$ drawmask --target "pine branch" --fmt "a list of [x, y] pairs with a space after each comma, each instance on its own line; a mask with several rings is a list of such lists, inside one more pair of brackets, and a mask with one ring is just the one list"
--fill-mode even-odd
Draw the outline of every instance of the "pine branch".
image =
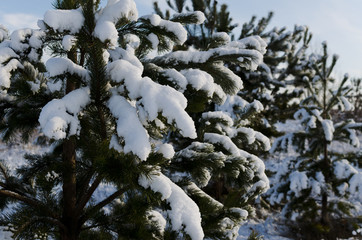
[[32, 224], [32, 223], [41, 221], [48, 222], [52, 223], [56, 225], [61, 229], [66, 232], [68, 231], [66, 227], [62, 222], [57, 219], [56, 219], [49, 217], [40, 217], [37, 216], [33, 217], [28, 221], [21, 225], [19, 229], [18, 229], [14, 235], [16, 236], [17, 235], [21, 232], [27, 227]]
[[0, 195], [4, 196], [5, 197], [9, 197], [20, 201], [34, 207], [43, 209], [45, 211], [49, 214], [48, 215], [55, 219], [58, 219], [58, 217], [54, 212], [49, 209], [41, 202], [35, 199], [30, 198], [15, 192], [3, 189], [0, 189]]
[[0, 163], [0, 170], [6, 181], [8, 178], [9, 178], [7, 170], [3, 164], [4, 163]]
[[112, 202], [113, 201], [118, 197], [122, 195], [126, 190], [126, 188], [121, 188], [105, 199], [89, 209], [84, 213], [80, 219], [80, 222], [82, 226], [88, 219], [92, 214], [96, 213], [96, 212]]
[[76, 207], [76, 211], [75, 216], [80, 216], [81, 213], [84, 208], [92, 196], [95, 190], [96, 190], [103, 179], [99, 174], [94, 181], [91, 186], [88, 190], [82, 197]]

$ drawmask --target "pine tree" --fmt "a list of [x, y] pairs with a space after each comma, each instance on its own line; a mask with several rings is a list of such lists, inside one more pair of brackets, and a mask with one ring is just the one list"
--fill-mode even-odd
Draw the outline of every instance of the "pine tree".
[[280, 135], [273, 126], [277, 122], [283, 122], [292, 116], [296, 109], [299, 103], [304, 90], [305, 85], [303, 79], [306, 76], [311, 77], [311, 69], [306, 66], [308, 63], [308, 57], [307, 52], [312, 36], [307, 27], [296, 25], [292, 31], [288, 30], [286, 27], [278, 28], [270, 28], [270, 22], [273, 16], [272, 11], [266, 16], [257, 21], [255, 16], [248, 22], [243, 24], [239, 39], [255, 35], [260, 35], [267, 43], [267, 51], [264, 57], [263, 63], [258, 67], [256, 71], [250, 73], [241, 71], [235, 72], [244, 80], [244, 89], [238, 94], [247, 100], [257, 99], [266, 107], [260, 116], [259, 120], [255, 120], [254, 127], [269, 137], [275, 137]]
[[[221, 149], [227, 152], [233, 151], [235, 155], [240, 155], [237, 149], [242, 149], [241, 155], [258, 166], [263, 166], [263, 162], [255, 156], [265, 153], [270, 147], [269, 139], [261, 133], [252, 128], [254, 119], [263, 111], [263, 107], [259, 101], [246, 101], [238, 96], [228, 96], [224, 104], [219, 103], [215, 104], [211, 102], [201, 105], [198, 99], [197, 106], [191, 103], [193, 115], [195, 122], [201, 122], [200, 127], [200, 131], [204, 133], [206, 137], [212, 136], [219, 139], [225, 143], [218, 142], [215, 149]], [[218, 2], [198, 0], [199, 1], [192, 1], [188, 7], [188, 1], [167, 1], [170, 9], [180, 15], [187, 14], [190, 9], [201, 11], [205, 13], [205, 23], [201, 25], [193, 25], [187, 29], [192, 40], [186, 42], [184, 47], [200, 49], [212, 49], [225, 44], [230, 41], [233, 37], [228, 36], [236, 25], [231, 23], [232, 21], [227, 10], [227, 6], [223, 5], [219, 9], [217, 3]], [[254, 212], [253, 201], [260, 191], [256, 191], [252, 194], [245, 194], [245, 188], [249, 188], [244, 183], [248, 182], [244, 177], [240, 176], [240, 172], [235, 165], [232, 173], [227, 172], [233, 169], [229, 166], [227, 171], [218, 173], [215, 177], [211, 177], [204, 189], [211, 196], [222, 203], [231, 206], [241, 206], [249, 210], [249, 212]], [[252, 48], [260, 44], [251, 37], [239, 40], [248, 48]], [[155, 2], [155, 11], [161, 15], [170, 16], [170, 10], [166, 10], [164, 15]], [[235, 65], [232, 61], [226, 60], [226, 66]], [[246, 72], [250, 72], [243, 66], [235, 64]], [[263, 177], [263, 181], [259, 182], [265, 187], [266, 178]], [[235, 232], [231, 235], [236, 236], [236, 231], [238, 227], [233, 227]], [[212, 222], [219, 222], [214, 217]], [[198, 158], [199, 153], [197, 153], [194, 158]], [[216, 205], [213, 209], [219, 209]], [[215, 23], [221, 23], [224, 25], [219, 25]], [[244, 164], [242, 160], [239, 164]], [[209, 23], [213, 20], [214, 24]], [[218, 122], [224, 122], [222, 125]]]
[[[200, 12], [175, 15], [167, 21], [156, 14], [138, 18], [134, 0], [111, 0], [102, 8], [97, 0], [58, 0], [54, 3], [55, 9], [46, 12], [38, 30], [28, 29], [14, 31], [10, 36], [0, 27], [0, 40], [1, 132], [4, 140], [11, 141], [20, 133], [25, 142], [39, 130], [51, 145], [47, 154], [26, 156], [28, 164], [12, 173], [2, 161], [0, 187], [1, 207], [4, 211], [1, 215], [0, 224], [9, 227], [19, 239], [49, 238], [62, 239], [204, 239], [235, 239], [240, 225], [247, 215], [248, 203], [268, 187], [268, 180], [264, 173], [264, 165], [258, 157], [242, 150], [246, 139], [250, 148], [269, 148], [269, 139], [247, 126], [253, 115], [263, 109], [259, 102], [248, 102], [235, 95], [242, 86], [242, 80], [225, 66], [225, 62], [236, 64], [245, 69], [254, 70], [261, 62], [266, 45], [264, 41], [256, 36], [234, 41], [224, 37], [205, 50], [187, 50], [184, 45], [188, 34], [182, 24], [203, 23], [204, 15]], [[220, 182], [221, 178], [228, 186], [239, 187], [212, 194], [212, 184]], [[52, 57], [43, 63], [43, 50], [50, 51]]]
[[328, 55], [326, 43], [323, 43], [323, 51], [321, 55], [314, 54], [310, 55], [309, 66], [314, 72], [314, 78], [304, 77], [308, 88], [306, 98], [301, 102], [299, 110], [294, 114], [294, 130], [275, 140], [272, 151], [295, 151], [291, 156], [283, 160], [277, 169], [273, 185], [267, 194], [269, 202], [273, 205], [283, 205], [283, 213], [286, 217], [307, 223], [320, 229], [316, 232], [327, 234], [331, 230], [331, 221], [350, 214], [353, 206], [349, 200], [356, 198], [362, 200], [361, 172], [358, 171], [358, 164], [345, 153], [339, 153], [332, 146], [337, 142], [346, 142], [358, 148], [360, 143], [355, 131], [362, 130], [362, 123], [355, 123], [353, 119], [344, 119], [337, 121], [331, 115], [332, 111], [339, 108], [339, 111], [351, 111], [353, 106], [347, 99], [352, 89], [347, 86], [348, 78], [347, 74], [340, 82], [333, 77], [333, 69], [337, 61], [336, 54], [330, 59]]

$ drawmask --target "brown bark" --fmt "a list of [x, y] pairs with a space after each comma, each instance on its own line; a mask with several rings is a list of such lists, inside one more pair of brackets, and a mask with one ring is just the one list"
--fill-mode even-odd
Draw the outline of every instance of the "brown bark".
[[[322, 200], [321, 219], [321, 224], [328, 227], [329, 223], [328, 202], [328, 195], [327, 190], [326, 188], [322, 194]], [[329, 175], [331, 165], [330, 161], [328, 157], [328, 144], [325, 140], [324, 147], [323, 171], [326, 185], [328, 185], [328, 184], [330, 180], [330, 173]]]
[[[79, 234], [78, 220], [75, 215], [76, 209], [77, 196], [76, 181], [76, 140], [74, 136], [64, 140], [63, 145], [63, 162], [64, 166], [63, 179], [63, 207], [62, 222], [66, 227], [66, 231], [61, 230], [61, 239], [66, 240], [75, 240]], [[67, 78], [66, 93], [68, 93], [76, 89], [76, 84], [71, 78]], [[72, 51], [67, 54], [69, 59], [76, 63], [77, 61], [77, 55], [75, 51]]]

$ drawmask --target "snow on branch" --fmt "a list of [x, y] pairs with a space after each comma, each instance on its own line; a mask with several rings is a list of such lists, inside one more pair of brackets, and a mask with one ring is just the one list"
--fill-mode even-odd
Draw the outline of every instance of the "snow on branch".
[[8, 38], [8, 29], [4, 26], [1, 24], [0, 25], [0, 43], [6, 39]]
[[236, 48], [240, 45], [229, 45], [221, 47], [212, 49], [205, 51], [193, 51], [195, 52], [187, 51], [179, 51], [168, 53], [161, 57], [156, 57], [151, 61], [159, 65], [180, 65], [178, 64], [188, 65], [219, 61], [225, 59], [227, 59], [247, 68], [251, 70], [255, 70], [258, 65], [262, 63], [263, 55], [261, 51], [253, 49]]
[[110, 40], [111, 46], [116, 46], [118, 41], [118, 33], [116, 27], [117, 22], [123, 18], [126, 18], [131, 21], [135, 21], [138, 17], [138, 13], [135, 2], [132, 0], [108, 0], [106, 7], [101, 10], [98, 17], [93, 35], [98, 38], [102, 41]]
[[204, 23], [204, 22], [206, 19], [205, 14], [200, 11], [193, 11], [195, 12], [179, 13], [173, 15], [171, 20], [175, 22], [181, 22], [184, 24], [194, 24], [198, 25]]
[[46, 68], [49, 73], [49, 77], [53, 77], [67, 73], [74, 74], [75, 74], [81, 77], [86, 80], [90, 80], [89, 71], [85, 69], [81, 66], [76, 64], [72, 61], [69, 59], [56, 57], [58, 58], [53, 58], [49, 59], [46, 63]]
[[148, 156], [151, 151], [151, 146], [149, 141], [149, 137], [146, 131], [139, 120], [136, 110], [126, 99], [121, 96], [116, 95], [112, 96], [108, 103], [108, 106], [112, 113], [117, 119], [117, 132], [118, 136], [124, 138], [125, 144], [124, 148], [124, 152], [127, 153], [131, 152], [136, 155], [142, 160], [146, 160]]
[[249, 189], [249, 193], [253, 192], [260, 188], [264, 190], [265, 192], [269, 187], [269, 182], [268, 177], [264, 174], [265, 169], [265, 165], [264, 165], [263, 161], [256, 156], [240, 149], [236, 146], [228, 136], [212, 133], [205, 133], [204, 136], [204, 140], [211, 143], [215, 144], [219, 144], [226, 150], [234, 156], [241, 157], [248, 160], [251, 165], [252, 168], [255, 172], [256, 176], [258, 176], [260, 180], [253, 184], [251, 188]]
[[56, 32], [68, 32], [72, 34], [74, 34], [80, 31], [80, 30], [83, 26], [85, 19], [83, 15], [81, 7], [77, 9], [69, 10], [49, 10], [45, 13], [43, 22], [46, 24]]
[[146, 189], [149, 188], [155, 192], [161, 193], [162, 199], [167, 201], [170, 205], [171, 209], [167, 211], [167, 215], [170, 219], [172, 224], [172, 230], [177, 231], [183, 230], [190, 236], [192, 240], [200, 240], [204, 238], [204, 233], [201, 224], [201, 216], [200, 211], [196, 203], [177, 185], [164, 175], [159, 172], [158, 173], [154, 173], [150, 176], [141, 175], [138, 181], [140, 185]]
[[147, 114], [148, 120], [152, 121], [156, 119], [159, 112], [168, 119], [169, 124], [175, 123], [176, 126], [184, 137], [196, 138], [196, 130], [193, 121], [184, 109], [187, 107], [187, 100], [183, 95], [183, 94], [168, 86], [164, 86], [156, 83], [147, 77], [142, 77], [142, 69], [128, 61], [121, 59], [113, 62], [108, 65], [107, 69], [112, 80], [117, 83], [124, 83], [129, 97], [133, 100], [138, 100], [139, 108], [142, 108]]
[[46, 104], [43, 108], [40, 114], [39, 118], [39, 122], [43, 132], [47, 137], [55, 139], [55, 140], [64, 139], [67, 137], [78, 134], [80, 129], [80, 123], [78, 117], [78, 115], [83, 108], [90, 102], [89, 88], [81, 88], [73, 91], [64, 96], [62, 99], [54, 99]]
[[141, 18], [149, 21], [154, 26], [158, 26], [165, 30], [166, 31], [173, 33], [176, 37], [176, 43], [179, 44], [183, 44], [187, 39], [187, 32], [186, 30], [180, 23], [166, 20], [162, 19], [159, 15], [155, 14], [144, 16]]
[[205, 91], [207, 93], [208, 97], [213, 97], [214, 94], [219, 97], [223, 103], [226, 99], [226, 95], [220, 85], [216, 84], [212, 76], [206, 72], [198, 69], [194, 69], [190, 69], [182, 70], [180, 73], [186, 78], [188, 82], [194, 89], [198, 91], [199, 90]]
[[10, 79], [11, 77], [11, 72], [19, 68], [23, 68], [23, 65], [16, 59], [11, 59], [6, 65], [0, 64], [0, 87], [9, 88], [11, 83]]
[[[19, 68], [23, 70], [23, 60], [28, 61], [35, 62], [39, 60], [42, 54], [38, 52], [43, 46], [43, 40], [45, 32], [31, 29], [21, 29], [13, 32], [9, 38], [1, 42], [0, 49], [0, 87], [9, 88], [11, 84], [10, 78], [11, 76], [11, 72]], [[0, 28], [1, 31], [1, 25]]]

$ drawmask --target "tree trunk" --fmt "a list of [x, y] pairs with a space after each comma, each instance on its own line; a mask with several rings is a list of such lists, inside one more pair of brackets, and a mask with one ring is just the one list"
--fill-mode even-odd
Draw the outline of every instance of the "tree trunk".
[[73, 234], [75, 235], [70, 234], [62, 233], [61, 234], [61, 240], [76, 240], [78, 239], [78, 235]]
[[[63, 173], [63, 184], [62, 188], [63, 192], [63, 207], [62, 222], [66, 227], [68, 231], [61, 230], [61, 239], [66, 240], [73, 240], [77, 239], [78, 233], [78, 220], [75, 214], [76, 212], [77, 193], [76, 184], [76, 139], [73, 135], [63, 141], [63, 164], [64, 168]], [[76, 89], [76, 85], [74, 81], [68, 77], [66, 87], [66, 94]], [[75, 51], [68, 53], [68, 58], [76, 63], [77, 61], [77, 56]]]
[[[325, 189], [324, 190], [322, 194], [322, 199], [321, 220], [321, 224], [324, 226], [328, 226], [329, 224], [328, 202], [328, 196], [327, 189]], [[326, 188], [327, 188], [328, 185], [330, 180], [330, 161], [328, 157], [328, 144], [325, 140], [324, 146], [324, 150], [323, 169], [323, 174], [325, 178], [325, 180]]]
[[325, 191], [322, 195], [322, 210], [321, 215], [322, 213], [321, 219], [321, 223], [323, 226], [327, 226], [329, 225], [329, 221], [328, 206], [328, 196], [326, 192]]
[[63, 224], [67, 227], [68, 231], [71, 236], [76, 234], [77, 230], [77, 220], [75, 215], [76, 205], [76, 154], [75, 149], [76, 145], [74, 137], [69, 137], [71, 138], [65, 140], [63, 144], [63, 161], [64, 165], [63, 180], [63, 215], [62, 220]]

